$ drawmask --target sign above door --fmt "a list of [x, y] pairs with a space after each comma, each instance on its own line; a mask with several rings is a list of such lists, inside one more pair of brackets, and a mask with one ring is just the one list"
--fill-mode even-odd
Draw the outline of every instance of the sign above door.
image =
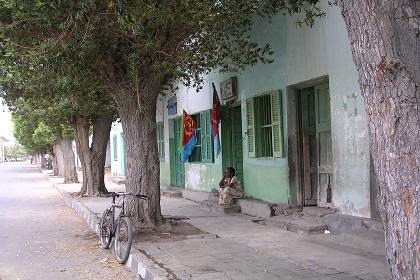
[[223, 101], [232, 101], [236, 99], [237, 97], [237, 79], [236, 77], [232, 77], [228, 79], [223, 81], [220, 83], [221, 93], [221, 97]]

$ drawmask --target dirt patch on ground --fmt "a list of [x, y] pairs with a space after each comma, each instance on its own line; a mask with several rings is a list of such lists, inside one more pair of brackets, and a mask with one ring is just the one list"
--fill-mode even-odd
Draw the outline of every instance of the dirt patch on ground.
[[204, 238], [208, 238], [209, 233], [201, 230], [184, 221], [183, 219], [173, 217], [171, 218], [166, 218], [165, 223], [156, 228], [152, 229], [148, 228], [139, 228], [135, 237], [135, 240], [139, 242], [162, 242], [177, 241], [187, 239]]

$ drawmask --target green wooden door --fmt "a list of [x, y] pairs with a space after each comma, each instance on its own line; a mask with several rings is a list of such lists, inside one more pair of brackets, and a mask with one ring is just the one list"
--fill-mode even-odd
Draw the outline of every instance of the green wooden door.
[[333, 166], [332, 151], [331, 128], [330, 99], [329, 88], [328, 84], [324, 84], [315, 87], [315, 99], [316, 121], [316, 128], [318, 148], [317, 155], [318, 153], [318, 206], [329, 206], [332, 199], [331, 195], [332, 191], [332, 178]]
[[120, 134], [121, 142], [121, 176], [126, 176], [126, 152], [125, 141], [124, 134], [122, 133]]
[[308, 206], [311, 205], [317, 205], [318, 165], [317, 155], [316, 128], [315, 101], [315, 97], [314, 88], [308, 88], [301, 91], [302, 117], [302, 148], [303, 156], [302, 154], [303, 170], [303, 189], [304, 205]]
[[332, 172], [332, 152], [331, 129], [330, 102], [329, 87], [327, 83], [321, 85], [301, 90], [302, 133], [303, 192], [304, 201], [304, 205], [317, 205], [323, 207], [330, 206], [331, 200]]
[[241, 182], [243, 182], [243, 147], [242, 128], [241, 107], [240, 106], [230, 109], [230, 122], [232, 126], [231, 133], [231, 158], [230, 162], [235, 169], [237, 175]]
[[184, 163], [181, 162], [182, 142], [182, 119], [180, 118], [175, 120], [174, 121], [174, 154], [175, 176], [175, 186], [180, 187], [184, 187], [185, 183], [185, 168]]

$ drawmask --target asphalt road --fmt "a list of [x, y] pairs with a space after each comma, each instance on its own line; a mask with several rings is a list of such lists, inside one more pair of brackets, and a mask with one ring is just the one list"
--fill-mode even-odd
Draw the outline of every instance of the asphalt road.
[[47, 180], [38, 168], [27, 163], [0, 163], [0, 280], [31, 279], [73, 279], [135, 279], [125, 266], [119, 265], [109, 251], [100, 249], [97, 236], [89, 230], [84, 221], [70, 208], [64, 205], [57, 191]]

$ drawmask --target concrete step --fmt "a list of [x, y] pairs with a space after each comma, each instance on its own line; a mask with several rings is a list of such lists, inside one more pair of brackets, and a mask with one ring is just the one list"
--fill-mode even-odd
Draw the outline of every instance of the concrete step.
[[326, 215], [320, 218], [323, 222], [327, 224], [330, 231], [335, 234], [339, 234], [343, 232], [348, 232], [354, 230], [361, 229], [363, 228], [362, 224], [363, 220], [363, 218], [359, 217], [341, 214], [332, 214], [330, 215]]
[[218, 193], [216, 192], [208, 192], [193, 190], [183, 189], [181, 190], [182, 194], [182, 197], [186, 199], [201, 203], [202, 201], [214, 199], [218, 198]]
[[321, 217], [335, 213], [335, 211], [334, 209], [318, 207], [314, 206], [310, 206], [308, 207], [303, 207], [302, 213], [304, 216], [313, 217]]
[[306, 219], [297, 217], [288, 217], [280, 216], [278, 217], [272, 217], [264, 220], [265, 224], [273, 226], [287, 230], [293, 232], [307, 234], [324, 234], [325, 230], [329, 230], [327, 224], [321, 223], [310, 219]]
[[168, 189], [164, 189], [166, 190], [161, 190], [161, 195], [166, 197], [173, 198], [181, 198], [182, 196], [182, 192], [180, 190]]
[[362, 224], [363, 228], [370, 229], [370, 230], [374, 230], [383, 232], [384, 231], [383, 224], [382, 220], [378, 219], [371, 219], [365, 218], [367, 219], [363, 219]]
[[264, 218], [273, 216], [274, 211], [271, 205], [270, 204], [255, 200], [247, 199], [239, 199], [240, 208], [242, 213], [245, 214], [252, 216]]
[[217, 213], [223, 214], [227, 214], [240, 213], [241, 211], [241, 207], [239, 204], [227, 205], [222, 205], [218, 204], [218, 200], [214, 199], [208, 199], [210, 200], [205, 200], [201, 202], [199, 204], [208, 210]]
[[113, 176], [111, 177], [110, 178], [111, 182], [115, 183], [116, 184], [122, 185], [126, 183], [126, 177], [122, 176]]

